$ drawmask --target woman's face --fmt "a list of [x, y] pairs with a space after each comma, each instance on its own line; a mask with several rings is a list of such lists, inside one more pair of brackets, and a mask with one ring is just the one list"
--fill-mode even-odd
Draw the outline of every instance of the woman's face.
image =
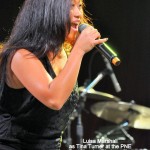
[[81, 19], [83, 16], [83, 4], [82, 0], [72, 0], [72, 4], [71, 6], [70, 13], [71, 27], [69, 35], [67, 37], [67, 41], [71, 42], [71, 44], [73, 40], [74, 41], [78, 32], [78, 27], [81, 21]]

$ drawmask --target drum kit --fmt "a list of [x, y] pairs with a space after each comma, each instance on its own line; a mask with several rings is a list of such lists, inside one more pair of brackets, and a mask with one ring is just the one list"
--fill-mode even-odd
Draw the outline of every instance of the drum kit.
[[110, 102], [99, 102], [95, 104], [91, 107], [91, 112], [97, 116], [97, 117], [102, 118], [108, 121], [113, 122], [117, 124], [120, 124], [126, 122], [129, 127], [131, 127], [139, 129], [145, 129], [149, 130], [150, 128], [150, 108], [143, 106], [132, 103], [128, 103], [120, 101], [118, 102], [112, 101]]
[[[87, 99], [98, 101], [97, 102], [91, 105], [90, 108], [90, 112], [98, 118], [100, 119], [100, 118], [112, 123], [116, 125], [113, 126], [100, 128], [102, 129], [100, 130], [95, 131], [95, 137], [92, 139], [114, 139], [119, 141], [120, 139], [125, 141], [123, 143], [128, 140], [128, 143], [134, 144], [135, 143], [134, 139], [127, 131], [130, 127], [133, 128], [139, 129], [150, 130], [150, 108], [141, 105], [137, 105], [134, 101], [128, 102], [122, 102], [120, 98], [107, 93], [97, 91], [92, 88], [87, 91], [86, 95], [86, 99]], [[82, 141], [84, 137], [83, 130], [84, 124], [82, 124], [82, 112], [81, 112], [84, 106], [85, 100], [85, 99], [81, 100], [81, 104], [82, 108], [77, 109], [74, 114], [76, 114], [72, 118], [70, 122], [76, 118], [77, 118], [76, 132], [77, 138], [77, 143], [82, 145]], [[68, 145], [72, 144], [71, 133], [71, 126], [67, 128], [69, 129], [68, 132], [69, 137], [64, 138], [64, 143], [67, 143]], [[85, 87], [79, 87], [80, 96], [85, 90]], [[66, 140], [71, 138], [70, 143]]]
[[[138, 105], [133, 101], [129, 102], [131, 103], [121, 101], [121, 99], [120, 98], [107, 93], [97, 91], [92, 88], [87, 91], [86, 95], [86, 99], [94, 100], [98, 101], [97, 102], [90, 106], [90, 112], [97, 117], [113, 123], [116, 125], [112, 127], [103, 127], [101, 130], [95, 131], [95, 139], [111, 139], [111, 137], [119, 140], [120, 139], [124, 139], [122, 140], [128, 139], [129, 143], [134, 144], [135, 142], [133, 137], [127, 132], [128, 128], [132, 128], [149, 130], [150, 128], [150, 108], [144, 106]], [[78, 144], [81, 144], [84, 136], [83, 133], [83, 128], [84, 124], [82, 124], [81, 110], [84, 108], [80, 108], [79, 110], [77, 109], [74, 114], [77, 114], [72, 117], [71, 121], [75, 119], [73, 118], [78, 118], [76, 127], [77, 133]], [[71, 133], [70, 135], [71, 130], [69, 125], [68, 135], [69, 133], [69, 138], [65, 138], [65, 143], [69, 144], [73, 144], [67, 141], [67, 139], [71, 139]], [[85, 87], [79, 87], [80, 96], [85, 90]], [[81, 106], [83, 106], [83, 103], [85, 103], [85, 100], [81, 101], [82, 102]]]
[[[104, 61], [106, 65], [106, 69], [105, 69], [100, 73], [97, 76], [89, 85], [79, 87], [79, 91], [80, 95], [79, 102], [78, 106], [70, 119], [66, 136], [63, 141], [68, 149], [69, 149], [69, 145], [72, 145], [71, 128], [71, 122], [77, 118], [76, 128], [77, 144], [83, 144], [84, 135], [83, 130], [84, 132], [84, 125], [86, 125], [82, 123], [82, 112], [85, 108], [86, 100], [89, 99], [95, 102], [96, 103], [93, 103], [89, 106], [90, 112], [92, 115], [96, 116], [96, 118], [105, 120], [106, 121], [113, 124], [113, 126], [107, 126], [95, 131], [95, 137], [90, 137], [93, 139], [103, 139], [101, 140], [108, 139], [117, 140], [118, 144], [121, 140], [121, 142], [125, 143], [135, 144], [135, 140], [134, 139], [127, 131], [130, 127], [132, 128], [139, 129], [150, 130], [150, 108], [140, 105], [136, 104], [134, 100], [130, 102], [126, 102], [122, 101], [119, 97], [106, 93], [94, 90], [94, 86], [101, 80], [102, 80], [105, 75], [110, 75], [112, 81], [114, 85], [116, 92], [120, 92], [121, 88], [116, 78], [110, 63], [104, 56]], [[87, 117], [88, 120], [91, 117]], [[90, 119], [89, 122], [91, 122], [92, 123]]]

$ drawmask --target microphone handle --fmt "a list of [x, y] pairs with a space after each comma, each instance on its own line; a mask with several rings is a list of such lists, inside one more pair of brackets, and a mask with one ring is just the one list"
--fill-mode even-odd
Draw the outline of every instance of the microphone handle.
[[[120, 60], [117, 56], [117, 54], [110, 49], [109, 46], [107, 46], [104, 42], [103, 44], [97, 45], [95, 47], [99, 52], [107, 58], [110, 62], [116, 66], [120, 65], [121, 61]], [[106, 48], [107, 50], [108, 51], [105, 50]]]
[[[96, 49], [107, 58], [110, 62], [116, 66], [118, 66], [121, 62], [119, 58], [118, 58], [116, 53], [112, 50], [111, 49], [106, 43], [105, 43], [95, 46]], [[89, 24], [86, 24], [84, 23], [80, 25], [78, 29], [79, 33], [81, 33], [85, 28], [89, 26]]]

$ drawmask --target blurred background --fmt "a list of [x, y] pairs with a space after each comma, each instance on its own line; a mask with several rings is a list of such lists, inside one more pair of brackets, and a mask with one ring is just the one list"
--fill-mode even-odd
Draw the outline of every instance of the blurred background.
[[[111, 65], [121, 89], [120, 93], [116, 91], [112, 81], [110, 75], [106, 75], [103, 79], [98, 82], [94, 88], [97, 91], [92, 91], [86, 96], [86, 100], [82, 102], [82, 108], [78, 108], [80, 113], [75, 112], [73, 118], [71, 118], [70, 133], [70, 137], [67, 132], [63, 143], [71, 137], [72, 142], [73, 144], [78, 143], [79, 135], [77, 126], [80, 124], [78, 119], [79, 115], [78, 114], [82, 115], [82, 122], [83, 134], [83, 138], [88, 139], [100, 138], [110, 131], [115, 129], [119, 124], [115, 117], [121, 117], [117, 114], [121, 114], [124, 120], [128, 120], [125, 115], [128, 107], [134, 99], [134, 107], [138, 113], [138, 117], [133, 117], [133, 110], [128, 114], [132, 117], [130, 121], [131, 125], [127, 128], [123, 128], [127, 133], [127, 135], [120, 129], [107, 136], [108, 139], [121, 138], [125, 137], [127, 143], [134, 142], [132, 148], [143, 148], [150, 149], [150, 123], [149, 121], [150, 117], [149, 113], [150, 101], [150, 8], [149, 10], [150, 0], [125, 0], [85, 0], [87, 13], [92, 19], [94, 25], [100, 32], [102, 37], [108, 37], [109, 39], [107, 43], [111, 46], [121, 60], [121, 64], [118, 66]], [[96, 78], [98, 74], [103, 72], [106, 67], [106, 63], [102, 55], [95, 50], [94, 50], [84, 56], [78, 80], [79, 87], [88, 85]], [[0, 7], [0, 43], [4, 42], [8, 37], [19, 9], [24, 0], [1, 0]], [[98, 116], [99, 112], [104, 112], [103, 107], [101, 107], [107, 103], [109, 105], [106, 110], [112, 109], [111, 113], [104, 113]], [[123, 104], [118, 103], [117, 100], [123, 101]], [[139, 122], [139, 124], [135, 126], [135, 121]], [[110, 102], [115, 102], [114, 107]], [[65, 149], [65, 144], [63, 144], [63, 149]], [[119, 110], [119, 107], [124, 110]], [[143, 115], [147, 115], [144, 118]]]

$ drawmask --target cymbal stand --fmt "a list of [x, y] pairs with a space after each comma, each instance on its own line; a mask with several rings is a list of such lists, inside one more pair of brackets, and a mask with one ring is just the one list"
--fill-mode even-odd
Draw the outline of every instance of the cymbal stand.
[[84, 103], [86, 99], [86, 96], [83, 97], [85, 98], [81, 98], [80, 97], [79, 102], [80, 100], [79, 105], [77, 109], [78, 113], [77, 121], [76, 130], [77, 140], [77, 144], [82, 144], [83, 138], [83, 134], [84, 130], [83, 132], [84, 128], [83, 130], [82, 116], [82, 110], [84, 107]]
[[109, 74], [109, 70], [108, 69], [104, 69], [101, 73], [99, 73], [95, 79], [86, 87], [80, 95], [78, 108], [77, 109], [78, 113], [77, 122], [76, 128], [77, 140], [78, 143], [76, 144], [82, 144], [83, 138], [83, 134], [84, 130], [82, 120], [82, 109], [84, 109], [84, 104], [86, 100], [86, 95], [90, 89], [94, 87], [100, 80], [102, 80], [105, 75]]
[[63, 142], [68, 150], [69, 150], [69, 145], [72, 145], [71, 130], [71, 120], [69, 120], [67, 128], [67, 135], [65, 136], [67, 136], [63, 141]]
[[80, 95], [80, 97], [84, 97], [86, 95], [90, 89], [94, 87], [99, 81], [103, 79], [104, 76], [110, 73], [110, 70], [107, 68], [105, 69], [97, 75], [97, 77], [86, 87]]
[[129, 126], [129, 122], [128, 121], [124, 121], [124, 122], [119, 125], [118, 125], [113, 129], [107, 132], [106, 134], [100, 136], [103, 138], [106, 138], [110, 135], [116, 131], [121, 130], [126, 137], [132, 142], [133, 145], [135, 142], [134, 138], [129, 134], [127, 132], [124, 128]]
[[110, 74], [109, 75], [111, 79], [114, 86], [116, 92], [121, 92], [121, 87], [117, 79], [112, 67], [108, 59], [102, 55], [103, 59], [105, 63], [106, 68], [110, 71]]
[[72, 121], [76, 118], [78, 114], [77, 115], [77, 111], [76, 108], [73, 112], [73, 113], [70, 117], [67, 127], [66, 134], [65, 132], [66, 135], [64, 139], [63, 138], [63, 143], [64, 143], [66, 148], [68, 149], [66, 150], [70, 150], [69, 146], [72, 145], [71, 131], [71, 125]]
[[132, 143], [132, 145], [135, 144], [135, 141], [133, 137], [128, 133], [127, 132], [124, 128], [121, 128], [121, 129], [124, 134]]

